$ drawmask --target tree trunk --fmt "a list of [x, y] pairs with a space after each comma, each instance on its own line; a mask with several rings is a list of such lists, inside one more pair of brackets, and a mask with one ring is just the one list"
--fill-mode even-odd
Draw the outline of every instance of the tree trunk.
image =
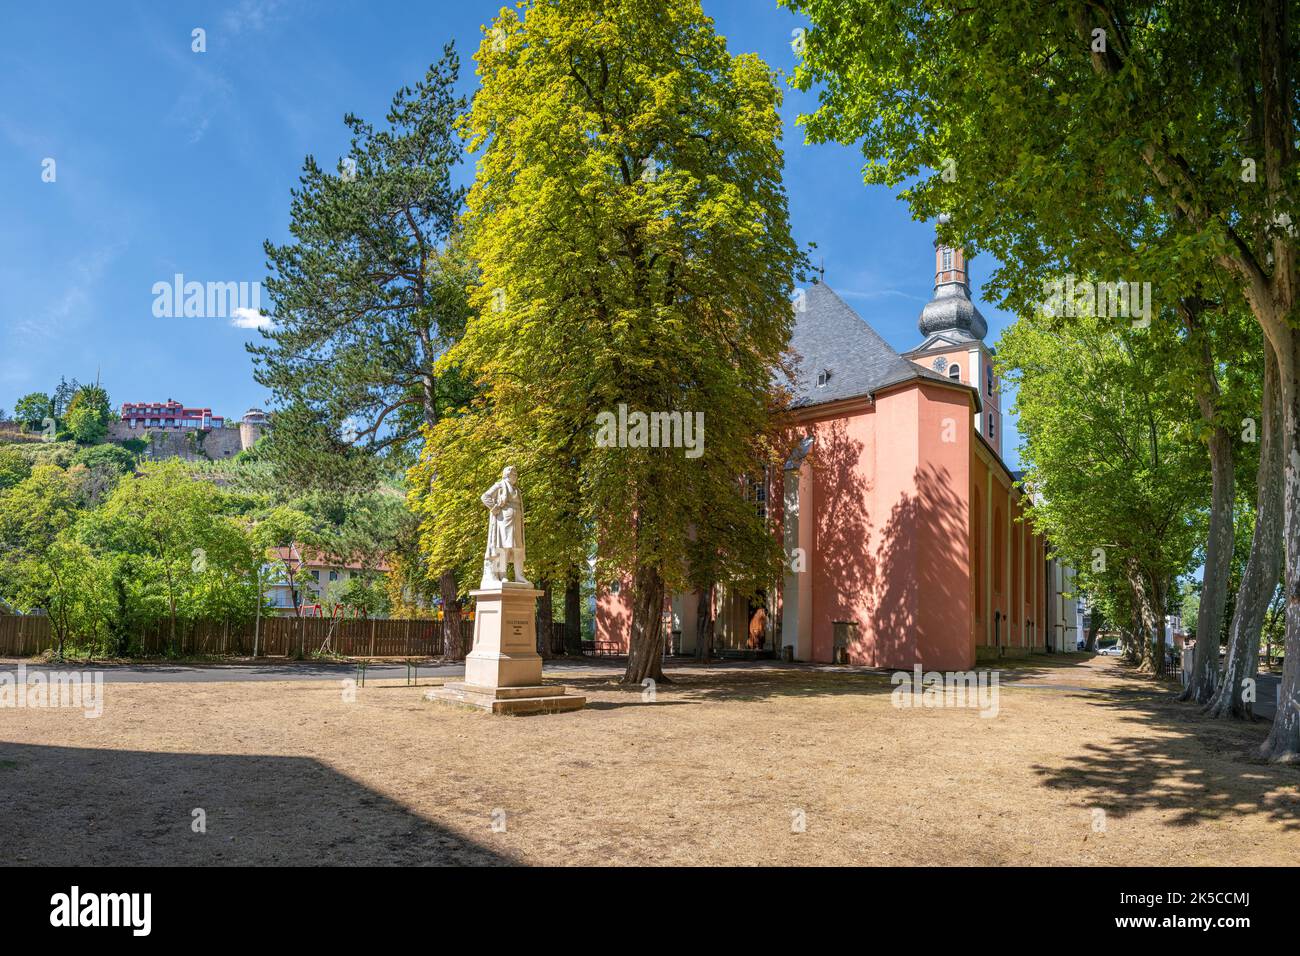
[[1130, 664], [1140, 664], [1142, 656], [1141, 648], [1144, 639], [1140, 615], [1135, 600], [1131, 616], [1131, 632], [1121, 635], [1122, 658]]
[[714, 606], [714, 585], [711, 584], [699, 590], [696, 621], [696, 657], [702, 663], [707, 664], [711, 662], [712, 649], [715, 629]]
[[553, 604], [551, 583], [547, 580], [540, 580], [537, 587], [543, 592], [538, 602], [535, 624], [537, 651], [544, 661], [551, 658], [551, 636], [553, 620]]
[[464, 655], [463, 640], [461, 630], [461, 616], [456, 579], [454, 571], [446, 571], [440, 576], [439, 584], [443, 610], [443, 657], [449, 660], [461, 660]]
[[[1219, 677], [1220, 641], [1233, 558], [1234, 480], [1232, 437], [1219, 419], [1217, 401], [1219, 390], [1214, 378], [1214, 366], [1208, 339], [1201, 335], [1201, 356], [1203, 367], [1197, 397], [1202, 418], [1212, 426], [1208, 443], [1211, 468], [1211, 501], [1203, 580], [1192, 669], [1179, 699], [1206, 705], [1214, 699]], [[1187, 321], [1192, 332], [1197, 330], [1194, 316]], [[1163, 658], [1158, 672], [1163, 673]], [[1164, 627], [1159, 631], [1163, 639]]]
[[1138, 570], [1134, 559], [1128, 559], [1126, 572], [1132, 597], [1134, 624], [1134, 644], [1126, 657], [1146, 670], [1154, 670], [1151, 654], [1153, 631], [1150, 620], [1148, 588], [1142, 573]]
[[253, 658], [257, 659], [259, 647], [261, 609], [263, 598], [263, 585], [260, 570], [257, 577], [257, 598], [253, 650]]
[[[1265, 624], [1265, 642], [1266, 664], [1271, 668], [1273, 661], [1273, 635], [1276, 625], [1278, 616], [1286, 603], [1283, 599], [1274, 606], [1270, 606], [1268, 617]], [[1275, 594], [1275, 599], [1284, 595]], [[1278, 585], [1274, 585], [1275, 593]]]
[[663, 634], [663, 605], [665, 593], [664, 582], [657, 568], [649, 565], [638, 565], [633, 575], [632, 594], [633, 611], [628, 664], [623, 680], [624, 684], [640, 685], [647, 678], [660, 682], [667, 682], [662, 672]]
[[1094, 604], [1091, 610], [1089, 620], [1089, 628], [1085, 643], [1085, 652], [1094, 653], [1096, 649], [1096, 642], [1102, 619], [1102, 615], [1098, 607]]
[[582, 586], [578, 578], [572, 578], [564, 583], [564, 656], [575, 656], [582, 653]]
[[565, 632], [565, 655], [577, 655], [581, 653], [581, 591], [580, 582], [576, 576], [566, 582], [564, 600]]
[[1269, 737], [1261, 748], [1261, 755], [1273, 761], [1300, 762], [1300, 377], [1300, 335], [1288, 325], [1277, 335], [1282, 347], [1277, 349], [1281, 382], [1284, 462], [1284, 526], [1286, 565], [1284, 588], [1286, 606], [1285, 619], [1284, 664], [1280, 692], [1281, 698]]
[[1245, 695], [1243, 681], [1256, 677], [1261, 630], [1276, 587], [1281, 554], [1282, 508], [1282, 472], [1278, 364], [1271, 347], [1266, 345], [1263, 401], [1260, 428], [1260, 458], [1257, 475], [1257, 510], [1250, 554], [1240, 583], [1230, 630], [1225, 674], [1217, 693], [1206, 709], [1207, 715], [1220, 718], [1253, 718], [1253, 694]]
[[1166, 609], [1168, 586], [1160, 577], [1154, 577], [1152, 585], [1153, 598], [1151, 611], [1153, 635], [1152, 646], [1153, 672], [1158, 676], [1164, 676], [1167, 670], [1166, 639]]

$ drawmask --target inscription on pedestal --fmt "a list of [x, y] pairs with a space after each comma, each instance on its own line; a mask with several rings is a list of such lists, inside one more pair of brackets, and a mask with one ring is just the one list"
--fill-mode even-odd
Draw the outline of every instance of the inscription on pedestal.
[[525, 619], [512, 619], [507, 621], [506, 639], [509, 646], [514, 647], [532, 646], [533, 640], [533, 623]]

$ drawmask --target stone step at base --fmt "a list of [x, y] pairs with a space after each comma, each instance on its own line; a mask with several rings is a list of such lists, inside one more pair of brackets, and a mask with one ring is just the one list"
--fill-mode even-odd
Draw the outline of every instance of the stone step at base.
[[424, 698], [444, 703], [473, 706], [495, 714], [557, 713], [581, 709], [585, 704], [585, 696], [568, 693], [564, 685], [537, 685], [521, 687], [486, 688], [458, 682], [453, 682], [427, 692]]

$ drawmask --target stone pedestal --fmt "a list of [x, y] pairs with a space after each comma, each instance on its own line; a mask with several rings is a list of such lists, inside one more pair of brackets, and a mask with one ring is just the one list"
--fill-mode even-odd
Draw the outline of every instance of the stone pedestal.
[[576, 710], [585, 706], [585, 697], [568, 693], [564, 685], [542, 685], [542, 659], [536, 651], [535, 600], [543, 593], [528, 586], [505, 582], [498, 587], [471, 591], [476, 603], [473, 647], [466, 659], [465, 681], [449, 683], [428, 693], [426, 698], [447, 703], [475, 706], [493, 713], [516, 714]]

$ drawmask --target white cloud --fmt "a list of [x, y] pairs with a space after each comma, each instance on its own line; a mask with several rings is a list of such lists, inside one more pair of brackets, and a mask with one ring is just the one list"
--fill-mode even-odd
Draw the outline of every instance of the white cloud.
[[222, 17], [223, 24], [233, 35], [248, 31], [260, 31], [273, 21], [279, 19], [278, 10], [281, 5], [280, 0], [243, 0], [236, 7], [229, 10]]
[[261, 313], [255, 309], [246, 307], [237, 307], [232, 311], [231, 325], [237, 328], [250, 329], [271, 329], [274, 325], [273, 317]]

